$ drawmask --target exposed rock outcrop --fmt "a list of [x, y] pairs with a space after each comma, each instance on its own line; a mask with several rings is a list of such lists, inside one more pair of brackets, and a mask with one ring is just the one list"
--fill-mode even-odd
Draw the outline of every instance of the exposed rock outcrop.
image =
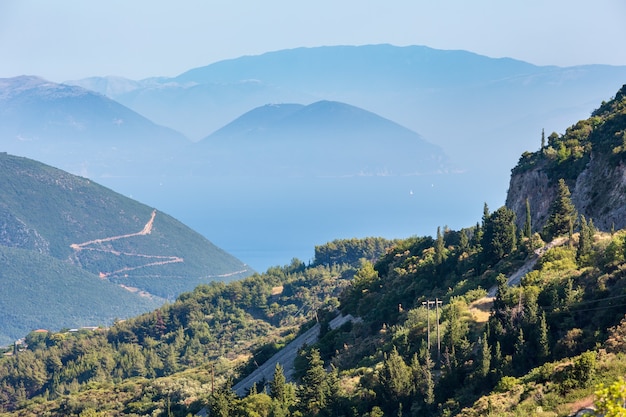
[[[592, 156], [586, 167], [578, 176], [575, 181], [568, 181], [572, 201], [579, 214], [584, 216], [588, 219], [592, 219], [598, 229], [608, 231], [613, 226], [617, 229], [626, 228], [626, 163], [612, 164], [603, 155]], [[532, 168], [527, 170], [513, 170], [507, 195], [506, 206], [515, 212], [517, 216], [516, 224], [519, 228], [523, 227], [526, 216], [526, 198], [528, 198], [531, 206], [531, 218], [533, 231], [540, 231], [548, 218], [550, 206], [557, 193], [558, 178], [548, 176], [547, 162], [543, 161]]]
[[569, 187], [572, 202], [580, 215], [593, 220], [595, 226], [601, 230], [620, 229], [626, 227], [626, 85], [624, 85], [612, 100], [602, 103], [600, 107], [594, 111], [589, 119], [582, 120], [573, 125], [562, 135], [553, 134], [549, 136], [547, 145], [542, 145], [542, 149], [533, 153], [527, 152], [523, 154], [517, 166], [513, 169], [505, 205], [516, 213], [518, 227], [523, 227], [526, 220], [526, 198], [530, 202], [532, 226], [533, 231], [540, 231], [548, 218], [551, 204], [556, 195], [559, 179], [563, 178]]
[[551, 181], [545, 169], [542, 166], [516, 174], [515, 169], [511, 176], [509, 188], [505, 205], [516, 213], [516, 222], [518, 228], [522, 228], [525, 222], [526, 216], [526, 199], [528, 198], [531, 209], [531, 223], [533, 232], [541, 229], [545, 223], [547, 219], [551, 202], [556, 195], [557, 187], [557, 182]]

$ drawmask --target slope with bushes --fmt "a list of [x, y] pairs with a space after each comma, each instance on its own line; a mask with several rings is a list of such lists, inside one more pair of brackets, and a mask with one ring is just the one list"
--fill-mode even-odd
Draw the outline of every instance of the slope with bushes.
[[[599, 232], [593, 223], [603, 221], [577, 214], [564, 179], [546, 211], [546, 226], [534, 224], [531, 203], [520, 223], [514, 210], [503, 206], [492, 212], [485, 205], [482, 219], [473, 227], [460, 230], [438, 229], [435, 237], [414, 237], [394, 242], [374, 263], [363, 259], [355, 269], [350, 254], [369, 244], [343, 242], [315, 251], [324, 257], [308, 267], [298, 261], [234, 283], [202, 286], [157, 311], [116, 325], [107, 332], [93, 335], [28, 335], [29, 349], [0, 361], [1, 407], [11, 415], [46, 414], [51, 415], [186, 415], [204, 409], [214, 416], [376, 416], [399, 415], [439, 416], [460, 415], [566, 415], [593, 402], [597, 382], [611, 383], [626, 372], [623, 350], [626, 286], [626, 230]], [[315, 319], [320, 325], [320, 341], [303, 349], [295, 362], [296, 382], [286, 382], [283, 369], [277, 365], [271, 381], [260, 381], [241, 399], [229, 388], [288, 342], [298, 329], [307, 329]], [[328, 324], [337, 310], [359, 316], [361, 320], [332, 330]], [[526, 272], [517, 286], [508, 286], [508, 279], [522, 268]], [[529, 272], [526, 268], [539, 252], [540, 257]], [[495, 297], [487, 297], [487, 290], [495, 286]], [[559, 239], [548, 246], [546, 239]]]

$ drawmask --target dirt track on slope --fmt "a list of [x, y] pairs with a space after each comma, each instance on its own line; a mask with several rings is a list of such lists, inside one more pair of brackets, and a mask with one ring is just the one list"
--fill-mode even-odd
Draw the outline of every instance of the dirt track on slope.
[[117, 251], [114, 249], [101, 246], [102, 243], [125, 239], [140, 236], [145, 236], [151, 234], [157, 210], [153, 210], [150, 218], [141, 231], [127, 234], [96, 239], [81, 243], [76, 243], [69, 245], [77, 253], [86, 250], [107, 253], [118, 256], [123, 255], [131, 257], [146, 259], [146, 263], [135, 266], [125, 267], [115, 271], [103, 272], [99, 274], [101, 278], [106, 278], [110, 276], [152, 266], [159, 266], [174, 263], [184, 262], [184, 259], [176, 256], [151, 255]]

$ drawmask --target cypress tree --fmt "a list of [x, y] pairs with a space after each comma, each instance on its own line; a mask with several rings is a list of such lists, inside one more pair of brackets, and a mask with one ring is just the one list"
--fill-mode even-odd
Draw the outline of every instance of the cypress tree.
[[435, 249], [435, 265], [439, 265], [443, 263], [444, 255], [444, 239], [439, 226], [438, 226], [437, 231], [437, 235]]
[[486, 379], [489, 374], [491, 367], [491, 359], [492, 361], [491, 350], [488, 341], [487, 333], [485, 333], [482, 339], [479, 339], [480, 348], [479, 353], [478, 363], [477, 374], [482, 380]]
[[517, 241], [515, 222], [515, 213], [504, 206], [497, 210], [485, 221], [484, 230], [482, 238], [483, 255], [487, 264], [495, 263], [509, 254], [516, 249], [516, 239]]
[[581, 215], [580, 220], [580, 226], [579, 239], [577, 251], [576, 258], [579, 263], [584, 263], [584, 259], [587, 255], [591, 253], [593, 236], [595, 232], [592, 221], [590, 221], [591, 225], [586, 221], [585, 216]]
[[526, 211], [525, 216], [526, 214], [525, 222], [523, 230], [523, 236], [527, 238], [531, 238], [532, 234], [532, 229], [530, 203], [528, 198], [526, 198]]
[[545, 314], [545, 310], [540, 317], [539, 326], [538, 350], [538, 354], [540, 361], [544, 361], [549, 357], [550, 353], [550, 349], [548, 335], [548, 328]]

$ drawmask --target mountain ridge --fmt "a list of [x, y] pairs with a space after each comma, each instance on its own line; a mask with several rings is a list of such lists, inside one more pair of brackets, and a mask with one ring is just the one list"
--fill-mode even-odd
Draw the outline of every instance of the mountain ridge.
[[231, 172], [236, 175], [273, 175], [300, 176], [415, 175], [451, 170], [446, 155], [439, 147], [426, 141], [418, 134], [400, 125], [373, 113], [345, 103], [324, 100], [307, 105], [265, 105], [252, 110], [195, 144], [196, 149], [202, 149], [210, 159], [214, 175], [221, 175], [225, 172]]
[[[0, 200], [0, 245], [7, 250], [20, 251], [19, 262], [11, 268], [16, 275], [12, 279], [10, 270], [5, 269], [2, 277], [6, 284], [29, 271], [28, 280], [39, 279], [49, 291], [56, 286], [63, 295], [70, 291], [58, 270], [62, 267], [72, 279], [82, 276], [98, 285], [111, 288], [102, 295], [119, 317], [130, 297], [113, 297], [120, 291], [130, 295], [129, 289], [138, 292], [131, 299], [145, 311], [174, 298], [182, 292], [191, 290], [199, 284], [214, 281], [228, 281], [251, 274], [250, 268], [171, 216], [123, 196], [93, 182], [30, 159], [0, 153], [0, 187], [3, 191]], [[90, 293], [81, 305], [85, 316], [90, 314], [88, 304], [96, 292]], [[2, 304], [13, 305], [11, 291], [2, 292]], [[40, 314], [44, 317], [37, 327], [45, 327], [45, 308], [43, 303]], [[81, 294], [80, 288], [74, 288], [70, 298], [74, 299]], [[152, 300], [145, 301], [138, 297], [140, 293], [151, 295]], [[16, 327], [25, 330], [24, 323], [16, 318]], [[102, 321], [110, 323], [113, 317], [101, 315]], [[0, 321], [0, 336], [6, 337], [5, 329]], [[50, 270], [43, 267], [47, 262], [56, 266]], [[128, 310], [137, 313], [142, 312], [136, 309]], [[58, 325], [60, 318], [56, 321], [50, 325]]]

